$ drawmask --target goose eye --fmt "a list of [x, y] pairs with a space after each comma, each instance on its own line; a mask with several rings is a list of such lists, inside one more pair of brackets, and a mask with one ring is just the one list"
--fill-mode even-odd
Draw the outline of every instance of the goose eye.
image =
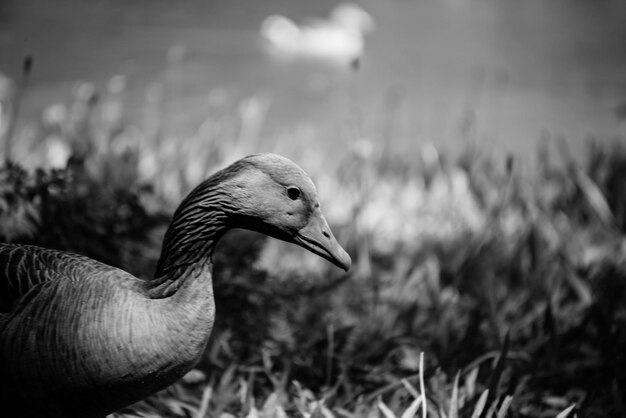
[[300, 196], [301, 193], [298, 187], [293, 186], [287, 188], [287, 192], [290, 199], [295, 200], [297, 200]]

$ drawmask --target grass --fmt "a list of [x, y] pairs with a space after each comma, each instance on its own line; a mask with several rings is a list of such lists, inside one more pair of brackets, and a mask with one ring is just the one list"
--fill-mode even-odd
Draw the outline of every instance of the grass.
[[[49, 108], [36, 131], [7, 130], [14, 145], [5, 151], [8, 161], [0, 171], [0, 234], [3, 239], [75, 251], [123, 268], [141, 277], [151, 277], [169, 215], [183, 195], [205, 176], [237, 158], [254, 151], [285, 150], [313, 175], [322, 195], [324, 209], [337, 236], [354, 258], [354, 269], [347, 275], [296, 248], [242, 230], [229, 233], [220, 245], [215, 262], [215, 289], [218, 317], [205, 357], [194, 371], [164, 391], [113, 415], [117, 417], [204, 417], [409, 418], [414, 416], [447, 418], [625, 416], [626, 353], [626, 151], [617, 143], [611, 146], [592, 145], [584, 163], [576, 161], [561, 147], [555, 161], [549, 148], [539, 148], [536, 159], [498, 161], [472, 149], [458, 156], [448, 156], [431, 146], [409, 153], [356, 140], [354, 147], [331, 166], [318, 153], [300, 154], [283, 143], [261, 144], [257, 134], [267, 105], [254, 98], [238, 111], [217, 111], [190, 137], [169, 136], [157, 123], [136, 127], [123, 120], [123, 79], [116, 79], [100, 95], [87, 84], [76, 90], [74, 103]], [[156, 104], [152, 120], [163, 119]]]

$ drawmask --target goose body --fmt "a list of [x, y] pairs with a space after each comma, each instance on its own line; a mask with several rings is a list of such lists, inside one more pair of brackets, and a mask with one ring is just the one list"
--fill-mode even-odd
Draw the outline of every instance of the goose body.
[[335, 240], [320, 210], [314, 185], [303, 171], [291, 161], [273, 154], [260, 154], [242, 159], [206, 180], [187, 196], [176, 211], [166, 234], [154, 279], [141, 280], [121, 270], [79, 255], [31, 246], [0, 244], [0, 409], [3, 417], [100, 417], [139, 400], [180, 378], [197, 363], [205, 348], [212, 329], [215, 313], [211, 275], [213, 250], [216, 243], [229, 228], [245, 228], [265, 233], [276, 238], [296, 243], [347, 270], [351, 259]]

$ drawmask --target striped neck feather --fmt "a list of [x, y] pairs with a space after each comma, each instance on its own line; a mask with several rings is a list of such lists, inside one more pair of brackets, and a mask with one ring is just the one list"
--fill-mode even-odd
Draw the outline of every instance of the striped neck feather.
[[229, 215], [237, 211], [229, 200], [224, 187], [224, 181], [235, 173], [239, 167], [230, 166], [212, 176], [193, 190], [183, 201], [175, 212], [164, 238], [162, 251], [157, 266], [154, 279], [148, 282], [148, 294], [153, 298], [162, 298], [171, 296], [180, 288], [186, 279], [196, 277], [198, 271], [210, 271], [214, 249], [218, 241], [231, 226], [229, 222]]

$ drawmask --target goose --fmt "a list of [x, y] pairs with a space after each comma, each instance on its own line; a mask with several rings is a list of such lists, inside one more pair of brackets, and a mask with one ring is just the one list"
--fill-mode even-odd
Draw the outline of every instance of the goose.
[[165, 235], [154, 278], [149, 280], [139, 279], [126, 272], [80, 255], [32, 246], [0, 244], [0, 414], [4, 417], [102, 417], [133, 403], [167, 386], [186, 374], [199, 360], [206, 346], [214, 323], [215, 309], [212, 286], [212, 256], [217, 242], [230, 228], [244, 228], [296, 244], [348, 271], [352, 260], [334, 237], [321, 210], [315, 186], [306, 173], [296, 164], [284, 157], [273, 154], [256, 154], [242, 159], [209, 177], [186, 196], [175, 212]]

